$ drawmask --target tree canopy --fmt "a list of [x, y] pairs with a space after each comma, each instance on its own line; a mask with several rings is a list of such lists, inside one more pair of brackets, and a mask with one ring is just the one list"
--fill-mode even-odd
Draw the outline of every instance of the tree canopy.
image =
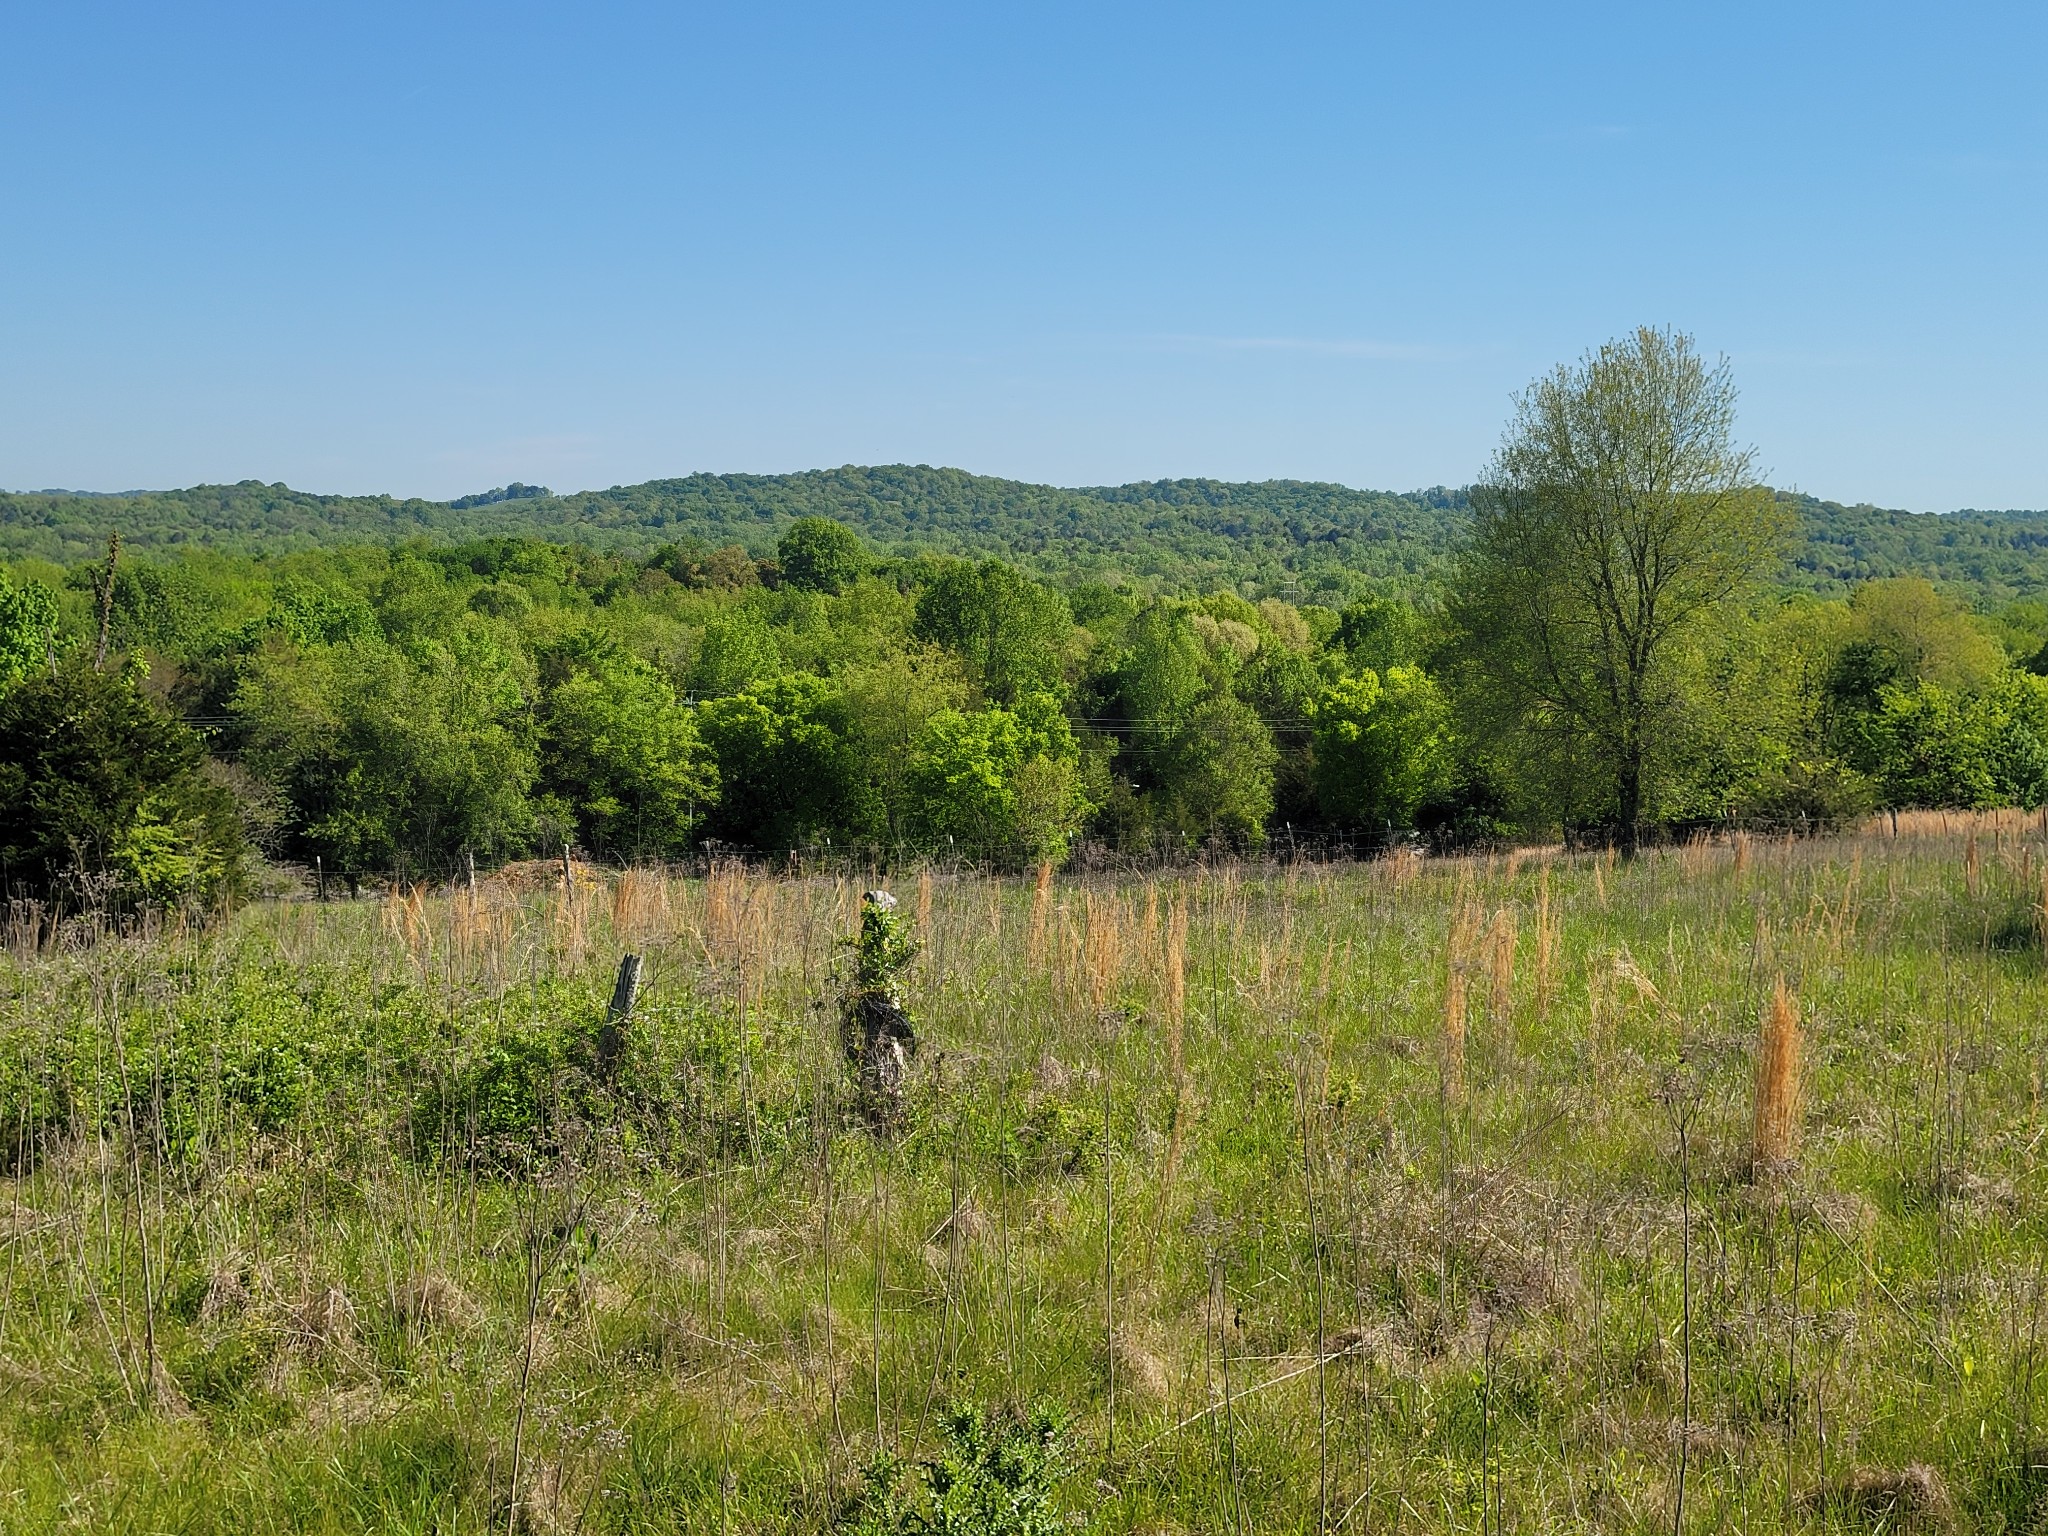
[[1611, 818], [1630, 848], [1685, 728], [1697, 675], [1684, 661], [1699, 627], [1768, 571], [1789, 532], [1790, 519], [1756, 477], [1752, 455], [1733, 443], [1735, 390], [1727, 366], [1706, 364], [1683, 334], [1643, 329], [1537, 381], [1520, 400], [1503, 444], [1473, 494], [1474, 532], [1453, 586], [1453, 608], [1467, 652], [1463, 675], [1472, 709], [1531, 755], [1568, 770], [1593, 792], [1586, 808]]

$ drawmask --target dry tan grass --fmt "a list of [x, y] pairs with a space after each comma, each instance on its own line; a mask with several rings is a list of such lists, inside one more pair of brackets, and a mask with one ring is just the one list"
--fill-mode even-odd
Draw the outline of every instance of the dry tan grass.
[[354, 1349], [357, 1333], [357, 1311], [347, 1292], [337, 1285], [328, 1285], [306, 1296], [294, 1310], [292, 1318], [293, 1339], [309, 1356], [349, 1355]]
[[1049, 860], [1039, 864], [1034, 884], [1028, 931], [1027, 956], [1034, 967], [1042, 964], [1044, 957], [1047, 919], [1050, 908], [1053, 868]]
[[1519, 927], [1518, 916], [1512, 906], [1503, 906], [1496, 913], [1487, 929], [1484, 941], [1488, 974], [1488, 1008], [1490, 1019], [1501, 1021], [1509, 1018]]
[[670, 882], [662, 872], [628, 869], [619, 875], [612, 887], [612, 925], [614, 936], [626, 944], [643, 945], [666, 936], [672, 926]]
[[1084, 958], [1090, 1006], [1098, 1016], [1105, 1013], [1115, 999], [1121, 983], [1126, 945], [1127, 906], [1121, 898], [1089, 891], [1085, 896]]
[[1443, 1091], [1448, 1099], [1457, 1100], [1463, 1097], [1467, 1033], [1467, 981], [1463, 969], [1454, 962], [1447, 966], [1443, 998], [1441, 1050]]
[[1803, 1033], [1796, 1003], [1782, 975], [1776, 983], [1758, 1040], [1752, 1140], [1752, 1162], [1761, 1172], [1786, 1167], [1796, 1156], [1801, 1135], [1803, 1112]]

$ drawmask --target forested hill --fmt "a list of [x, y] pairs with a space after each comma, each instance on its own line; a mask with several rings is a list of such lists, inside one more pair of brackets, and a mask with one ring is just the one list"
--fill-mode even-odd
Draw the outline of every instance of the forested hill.
[[0, 555], [72, 562], [97, 556], [111, 527], [133, 546], [159, 548], [195, 544], [248, 551], [282, 551], [325, 545], [528, 533], [640, 554], [668, 542], [691, 541], [768, 553], [791, 520], [825, 515], [854, 527], [870, 545], [895, 554], [929, 550], [1006, 556], [1051, 576], [1117, 573], [1180, 587], [1245, 581], [1339, 589], [1360, 575], [1395, 579], [1420, 575], [1441, 561], [1462, 528], [1462, 496], [1445, 492], [1399, 495], [1300, 482], [1173, 481], [1113, 488], [1064, 489], [918, 466], [890, 466], [769, 475], [700, 475], [560, 496], [517, 496], [466, 505], [379, 497], [321, 496], [256, 482], [114, 497], [53, 493], [0, 495]]
[[[1376, 493], [1322, 482], [1171, 480], [1112, 487], [1064, 489], [922, 466], [848, 467], [783, 475], [698, 475], [558, 496], [525, 485], [448, 502], [319, 495], [256, 482], [114, 496], [56, 492], [0, 494], [0, 556], [72, 563], [98, 555], [111, 528], [131, 547], [158, 550], [195, 546], [250, 552], [281, 552], [318, 546], [527, 534], [638, 554], [665, 543], [740, 544], [766, 554], [789, 522], [808, 514], [834, 517], [886, 552], [906, 554], [927, 550], [1006, 556], [1047, 575], [1120, 574], [1171, 587], [1205, 588], [1248, 581], [1266, 589], [1335, 594], [1366, 580], [1408, 583], [1437, 569], [1464, 529], [1463, 492]], [[1830, 592], [1867, 577], [1914, 571], [1993, 600], [2048, 592], [2048, 513], [1966, 511], [1936, 517], [1789, 496], [1801, 509], [1804, 534], [1784, 573], [1788, 584]]]

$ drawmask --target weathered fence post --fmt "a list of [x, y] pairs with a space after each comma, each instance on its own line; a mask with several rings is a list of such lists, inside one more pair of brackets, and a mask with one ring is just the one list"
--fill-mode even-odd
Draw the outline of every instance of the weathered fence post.
[[622, 956], [613, 992], [608, 1006], [606, 1022], [599, 1032], [596, 1044], [597, 1067], [601, 1077], [609, 1080], [623, 1046], [625, 1026], [637, 1004], [642, 972], [642, 955], [629, 953]]

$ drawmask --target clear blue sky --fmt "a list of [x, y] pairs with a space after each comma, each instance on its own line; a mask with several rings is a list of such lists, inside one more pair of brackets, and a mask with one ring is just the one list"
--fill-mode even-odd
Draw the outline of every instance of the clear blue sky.
[[0, 12], [7, 85], [0, 93], [0, 486], [112, 489], [256, 478], [316, 489], [447, 496], [521, 478], [568, 490], [680, 473], [912, 461], [1075, 485], [1188, 475], [1325, 479], [1395, 489], [1470, 479], [1530, 376], [1638, 323], [1674, 324], [1732, 360], [1743, 394], [1742, 430], [1780, 485], [1921, 510], [2048, 504], [2048, 7], [2037, 4], [1217, 5], [338, 4], [17, 4]]

